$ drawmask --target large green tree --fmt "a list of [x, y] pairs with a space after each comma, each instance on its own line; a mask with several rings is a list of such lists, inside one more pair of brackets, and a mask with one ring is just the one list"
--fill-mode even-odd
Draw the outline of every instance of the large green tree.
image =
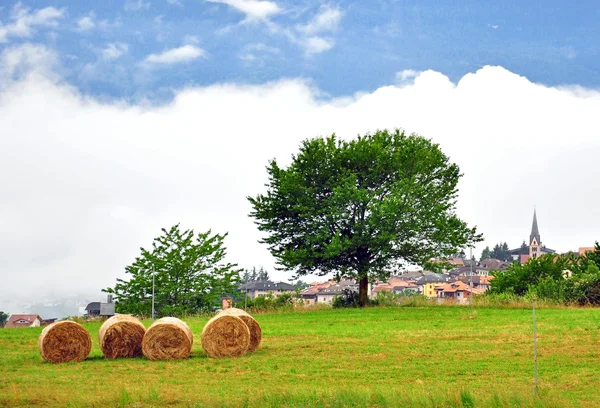
[[9, 315], [6, 313], [2, 311], [0, 311], [0, 328], [4, 328], [4, 327], [7, 322], [9, 318]]
[[152, 306], [152, 280], [154, 273], [155, 287], [155, 308], [157, 316], [180, 315], [210, 310], [218, 304], [222, 296], [231, 295], [237, 290], [240, 270], [236, 268], [237, 264], [223, 263], [226, 253], [223, 240], [227, 235], [211, 234], [211, 231], [195, 234], [193, 230], [181, 231], [178, 224], [169, 230], [162, 229], [162, 235], [154, 239], [151, 250], [141, 248], [141, 255], [130, 265], [125, 268], [126, 273], [131, 276], [129, 280], [117, 279], [116, 287], [104, 289], [104, 291], [113, 294], [116, 301], [118, 312], [150, 315]]
[[481, 239], [474, 228], [470, 228], [455, 215], [458, 182], [461, 175], [458, 166], [450, 162], [437, 144], [417, 135], [407, 135], [401, 130], [391, 132], [379, 131], [348, 141], [342, 140], [334, 136], [305, 140], [287, 168], [280, 167], [275, 159], [267, 165], [268, 180], [266, 193], [248, 198], [253, 208], [250, 215], [267, 236], [264, 241], [282, 269], [293, 271], [297, 277], [309, 274], [323, 275], [333, 273], [338, 279], [343, 277], [359, 279], [360, 305], [366, 304], [369, 279], [385, 279], [402, 264], [424, 264], [433, 258], [446, 257]]

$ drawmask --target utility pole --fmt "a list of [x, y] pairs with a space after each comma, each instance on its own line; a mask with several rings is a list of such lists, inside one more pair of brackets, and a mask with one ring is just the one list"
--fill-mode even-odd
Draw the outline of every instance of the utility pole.
[[534, 363], [534, 372], [535, 382], [534, 395], [537, 396], [538, 394], [538, 375], [537, 352], [537, 346], [536, 348], [537, 338], [536, 333], [537, 331], [535, 301], [534, 297], [533, 302], [533, 341]]
[[153, 264], [152, 271], [152, 321], [154, 321], [155, 315], [155, 267]]
[[470, 262], [469, 260], [470, 266], [470, 294], [469, 298], [470, 302], [470, 315], [472, 318], [473, 314], [473, 267], [472, 262], [473, 264], [472, 251], [472, 247], [470, 247]]

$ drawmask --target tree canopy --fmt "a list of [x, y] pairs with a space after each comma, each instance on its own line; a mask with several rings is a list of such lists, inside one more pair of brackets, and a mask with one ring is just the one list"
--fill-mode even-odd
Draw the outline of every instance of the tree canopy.
[[482, 252], [480, 259], [480, 261], [491, 258], [492, 259], [496, 259], [508, 262], [512, 261], [512, 256], [509, 248], [506, 242], [502, 243], [502, 242], [495, 245], [491, 251], [489, 247], [490, 246], [486, 246]]
[[155, 308], [157, 316], [180, 315], [210, 310], [219, 303], [222, 296], [231, 295], [236, 291], [240, 273], [235, 264], [222, 262], [226, 255], [224, 239], [227, 235], [211, 234], [211, 231], [195, 234], [193, 230], [181, 231], [178, 224], [167, 230], [162, 228], [162, 235], [154, 239], [151, 250], [141, 248], [141, 255], [130, 265], [125, 268], [126, 273], [132, 277], [128, 280], [118, 279], [115, 287], [102, 290], [115, 296], [117, 312], [138, 314], [150, 316], [152, 308], [152, 280], [154, 273], [155, 287]]
[[241, 281], [244, 283], [259, 281], [267, 281], [271, 279], [268, 272], [265, 268], [261, 266], [257, 269], [255, 265], [251, 270], [245, 269], [241, 276]]
[[407, 135], [401, 130], [390, 132], [383, 130], [347, 141], [334, 136], [305, 140], [287, 168], [280, 167], [274, 158], [267, 167], [268, 180], [266, 193], [248, 198], [253, 208], [249, 216], [254, 218], [259, 230], [267, 234], [263, 241], [277, 261], [280, 269], [292, 270], [296, 276], [335, 274], [336, 278], [354, 278], [359, 280], [361, 306], [367, 302], [368, 279], [385, 279], [402, 264], [423, 264], [434, 258], [446, 257], [481, 239], [475, 228], [471, 228], [455, 214], [458, 181], [461, 176], [458, 165], [450, 162], [438, 145], [418, 135]]

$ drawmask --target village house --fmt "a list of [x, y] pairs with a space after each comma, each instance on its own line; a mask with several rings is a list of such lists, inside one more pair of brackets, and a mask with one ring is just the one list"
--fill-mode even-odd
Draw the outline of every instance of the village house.
[[320, 289], [318, 286], [314, 285], [304, 289], [300, 292], [300, 297], [304, 304], [310, 306], [314, 305], [317, 301], [317, 294]]
[[267, 296], [270, 294], [276, 298], [280, 296], [285, 293], [294, 293], [294, 286], [290, 284], [284, 282], [260, 281], [253, 281], [244, 284], [239, 287], [240, 291], [245, 292], [250, 299], [254, 299], [260, 296]]
[[506, 262], [499, 260], [490, 258], [477, 263], [476, 265], [471, 266], [467, 266], [456, 268], [448, 273], [454, 279], [458, 279], [463, 277], [474, 276], [490, 276], [492, 272], [506, 269], [510, 264]]
[[437, 297], [435, 286], [442, 285], [450, 281], [450, 276], [448, 275], [432, 273], [429, 273], [415, 280], [418, 292], [426, 297], [433, 298]]
[[459, 303], [463, 303], [466, 298], [465, 292], [469, 292], [469, 287], [461, 281], [452, 282], [436, 286], [435, 290], [438, 298], [443, 299], [451, 299]]
[[475, 276], [471, 277], [463, 277], [459, 280], [469, 286], [472, 280], [473, 288], [478, 290], [479, 292], [484, 293], [488, 290], [490, 286], [490, 282], [493, 278], [493, 276]]
[[106, 303], [102, 302], [92, 302], [87, 305], [85, 309], [87, 316], [92, 317], [109, 317], [115, 315], [115, 304], [112, 299], [112, 295], [108, 294]]
[[356, 284], [354, 280], [348, 279], [347, 280], [343, 280], [338, 283], [334, 283], [330, 285], [325, 288], [319, 290], [316, 294], [316, 303], [324, 303], [331, 304], [336, 296], [340, 296], [346, 289], [354, 292], [358, 292], [358, 284]]
[[392, 284], [391, 285], [392, 289], [392, 293], [397, 294], [402, 294], [415, 293], [418, 291], [418, 287], [414, 282], [404, 281], [399, 281]]
[[42, 326], [43, 320], [39, 315], [35, 314], [14, 314], [10, 316], [10, 317], [4, 327], [7, 328], [35, 327], [39, 327]]

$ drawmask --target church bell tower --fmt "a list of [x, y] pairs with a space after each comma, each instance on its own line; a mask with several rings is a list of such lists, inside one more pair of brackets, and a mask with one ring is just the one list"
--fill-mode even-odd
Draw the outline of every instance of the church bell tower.
[[536, 211], [534, 207], [534, 211], [532, 227], [529, 244], [529, 257], [531, 258], [540, 256], [541, 250], [540, 252], [541, 246], [541, 241], [539, 232], [538, 228]]

